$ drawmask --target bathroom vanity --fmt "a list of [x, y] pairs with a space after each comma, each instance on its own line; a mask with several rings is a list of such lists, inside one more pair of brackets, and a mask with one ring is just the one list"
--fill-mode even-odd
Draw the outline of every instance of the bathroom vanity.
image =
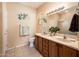
[[[65, 39], [60, 39], [60, 38], [56, 36], [44, 35], [40, 33], [36, 33], [35, 38], [35, 47], [43, 56], [48, 57], [78, 57], [79, 55], [79, 51], [78, 42], [77, 40], [73, 41], [75, 40], [69, 40], [69, 41]], [[70, 37], [70, 39], [71, 39], [71, 38]]]

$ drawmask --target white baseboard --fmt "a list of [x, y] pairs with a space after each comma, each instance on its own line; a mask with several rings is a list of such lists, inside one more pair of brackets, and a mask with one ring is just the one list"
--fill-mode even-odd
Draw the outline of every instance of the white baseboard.
[[7, 48], [7, 50], [6, 51], [14, 49], [16, 47], [10, 47], [12, 48]]
[[27, 46], [29, 44], [20, 44], [22, 45], [18, 45], [14, 47], [10, 48], [9, 47], [6, 51], [10, 50], [21, 47], [26, 45]]

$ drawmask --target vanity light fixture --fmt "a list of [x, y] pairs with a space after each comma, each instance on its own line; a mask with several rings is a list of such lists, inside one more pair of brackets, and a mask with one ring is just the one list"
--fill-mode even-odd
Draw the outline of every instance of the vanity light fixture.
[[66, 7], [62, 6], [64, 7], [61, 7], [57, 9], [55, 9], [55, 10], [48, 13], [46, 14], [48, 15], [52, 13], [59, 12], [57, 11], [61, 11]]

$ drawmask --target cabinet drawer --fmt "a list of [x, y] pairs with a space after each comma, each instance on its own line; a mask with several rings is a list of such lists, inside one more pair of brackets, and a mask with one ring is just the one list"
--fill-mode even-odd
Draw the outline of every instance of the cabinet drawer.
[[44, 49], [43, 48], [43, 53], [44, 51], [47, 55], [48, 54], [48, 50]]
[[48, 44], [49, 41], [47, 39], [43, 39], [43, 43], [46, 44]]
[[48, 51], [48, 39], [46, 42], [44, 39], [43, 44], [43, 49]]
[[42, 38], [39, 37], [39, 40], [38, 44], [39, 48], [39, 52], [42, 53]]
[[35, 36], [35, 40], [34, 45], [35, 43], [35, 48], [38, 49], [38, 43], [39, 41], [38, 36]]
[[44, 56], [48, 56], [48, 50], [43, 49], [43, 54]]
[[48, 50], [48, 46], [43, 45], [43, 49], [44, 49]]
[[48, 57], [48, 52], [49, 54], [48, 49], [48, 44], [49, 46], [48, 42], [49, 44], [49, 40], [45, 39], [43, 39], [43, 55], [47, 57]]
[[47, 48], [43, 48], [43, 51], [47, 51], [48, 53], [48, 49]]
[[44, 53], [43, 52], [43, 56], [48, 57], [48, 54]]
[[43, 42], [43, 46], [48, 47], [48, 44], [44, 43]]

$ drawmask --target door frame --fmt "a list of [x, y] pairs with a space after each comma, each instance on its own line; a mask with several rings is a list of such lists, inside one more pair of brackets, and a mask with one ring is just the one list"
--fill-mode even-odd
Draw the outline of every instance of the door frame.
[[8, 22], [7, 17], [7, 9], [6, 2], [2, 2], [2, 56], [5, 56], [5, 53], [7, 49], [7, 42], [8, 36], [7, 38], [8, 34], [8, 25], [7, 20]]

